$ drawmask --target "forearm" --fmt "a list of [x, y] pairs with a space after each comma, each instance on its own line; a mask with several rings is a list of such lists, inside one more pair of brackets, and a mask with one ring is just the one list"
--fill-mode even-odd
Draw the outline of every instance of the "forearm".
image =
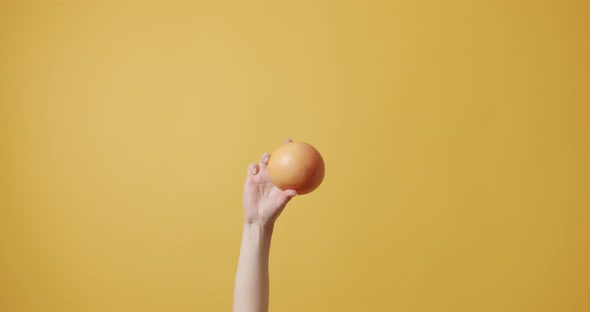
[[272, 224], [264, 226], [256, 223], [247, 223], [244, 224], [240, 254], [235, 284], [233, 312], [264, 312], [268, 311], [269, 294], [269, 254], [273, 228]]

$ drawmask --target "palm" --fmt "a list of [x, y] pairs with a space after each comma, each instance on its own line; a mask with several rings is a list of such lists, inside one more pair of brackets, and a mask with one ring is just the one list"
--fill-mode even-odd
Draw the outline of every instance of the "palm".
[[[262, 155], [260, 164], [251, 164], [248, 169], [248, 175], [245, 182], [244, 189], [244, 208], [246, 221], [256, 221], [264, 223], [271, 223], [276, 220], [288, 202], [296, 193], [292, 190], [288, 190], [282, 191], [273, 185], [268, 174], [267, 167], [270, 156], [268, 153]], [[285, 143], [290, 142], [289, 138]]]
[[253, 220], [272, 220], [276, 219], [278, 210], [277, 199], [282, 192], [276, 187], [271, 182], [266, 169], [262, 169], [257, 175], [248, 175], [244, 188], [244, 206], [246, 218]]

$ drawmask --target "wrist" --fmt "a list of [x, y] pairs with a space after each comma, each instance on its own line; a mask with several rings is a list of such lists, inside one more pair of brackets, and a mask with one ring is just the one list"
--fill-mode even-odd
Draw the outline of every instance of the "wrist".
[[273, 228], [273, 224], [264, 223], [256, 222], [245, 222], [243, 229], [242, 243], [244, 247], [249, 250], [255, 252], [261, 252], [264, 254], [268, 254], [272, 238]]
[[244, 230], [253, 231], [254, 231], [258, 232], [262, 234], [271, 235], [273, 231], [274, 227], [274, 222], [270, 222], [259, 220], [252, 220], [246, 219], [244, 222]]

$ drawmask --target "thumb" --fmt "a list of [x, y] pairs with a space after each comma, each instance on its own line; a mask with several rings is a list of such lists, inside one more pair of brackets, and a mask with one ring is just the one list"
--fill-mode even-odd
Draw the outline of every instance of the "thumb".
[[284, 190], [279, 196], [276, 203], [278, 207], [284, 208], [284, 207], [291, 199], [297, 195], [297, 192], [294, 190]]

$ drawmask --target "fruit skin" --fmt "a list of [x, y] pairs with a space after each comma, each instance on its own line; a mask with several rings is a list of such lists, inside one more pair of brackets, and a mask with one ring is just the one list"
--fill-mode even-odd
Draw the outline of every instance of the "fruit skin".
[[302, 142], [291, 142], [283, 145], [276, 150], [271, 155], [268, 166], [268, 173], [273, 184], [282, 190], [292, 189], [297, 191], [298, 195], [310, 193], [315, 190], [322, 183], [325, 173], [325, 165], [322, 156], [312, 145]]

